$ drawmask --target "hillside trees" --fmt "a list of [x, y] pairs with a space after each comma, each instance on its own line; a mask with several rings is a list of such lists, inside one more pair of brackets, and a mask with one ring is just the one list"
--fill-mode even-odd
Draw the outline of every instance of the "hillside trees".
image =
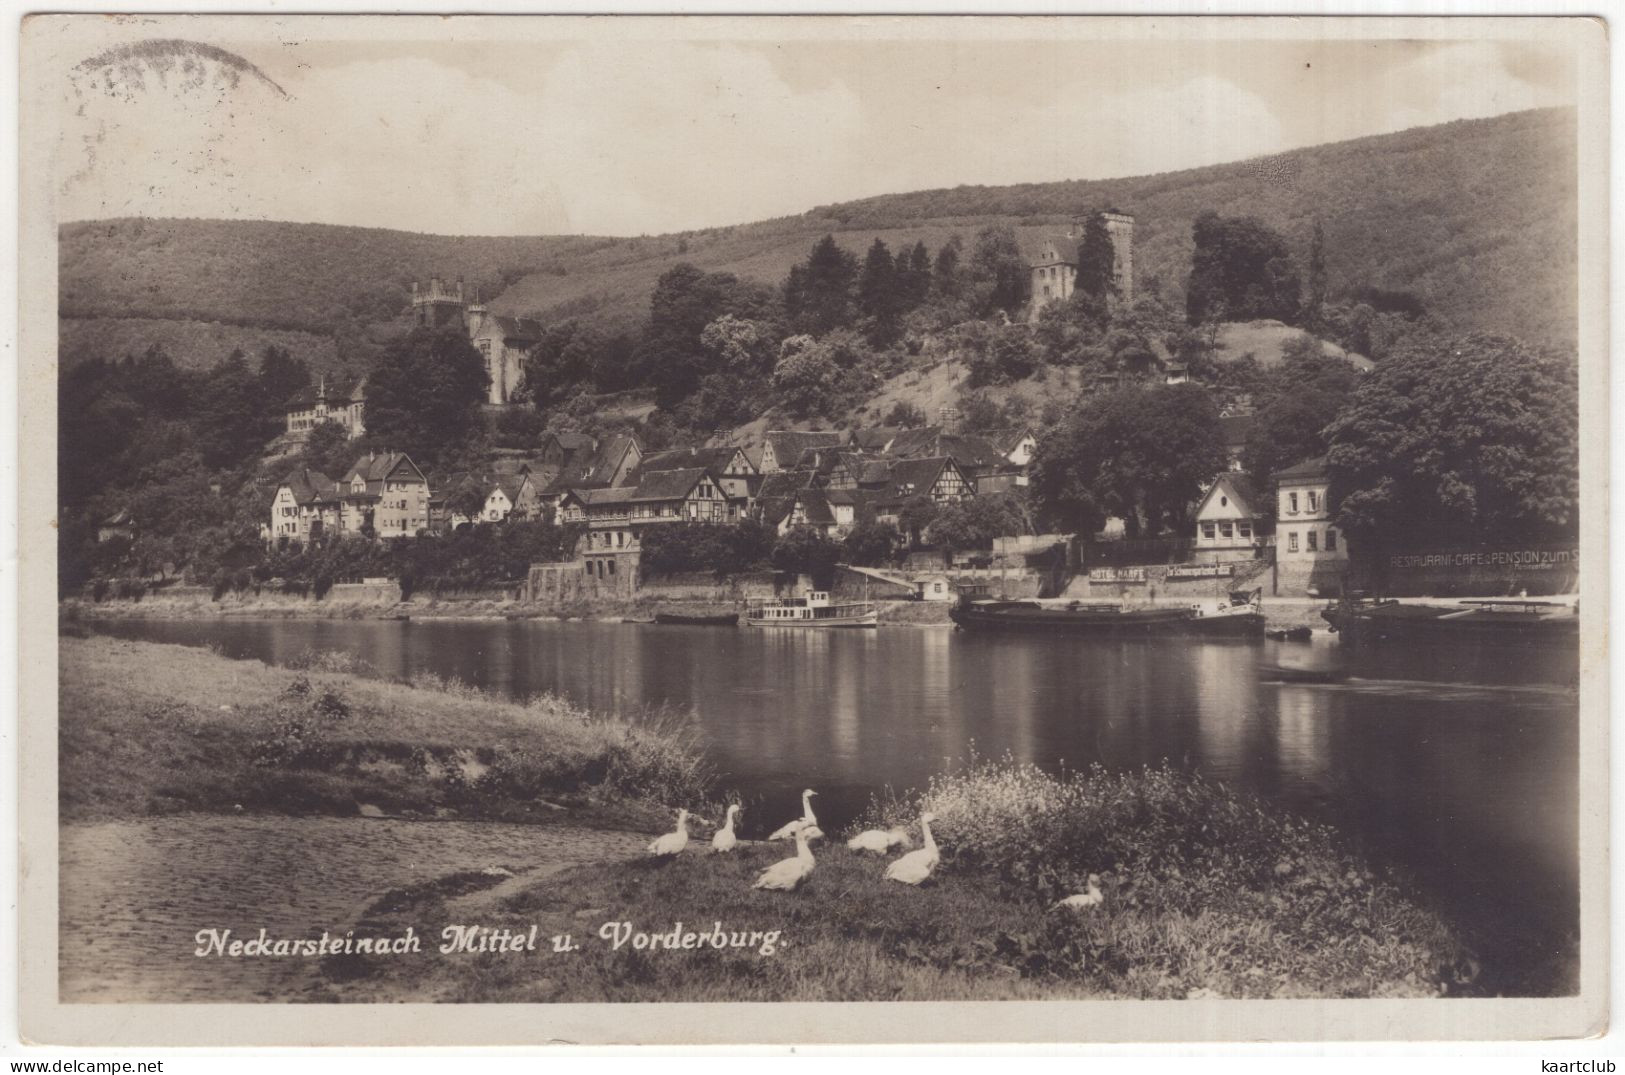
[[1193, 225], [1194, 249], [1186, 294], [1188, 321], [1193, 324], [1216, 319], [1244, 320], [1268, 318], [1294, 324], [1300, 311], [1300, 281], [1285, 238], [1255, 217], [1226, 218], [1208, 209], [1197, 216]]
[[1030, 533], [1030, 521], [1025, 506], [1019, 497], [996, 493], [982, 495], [945, 505], [930, 525], [929, 534], [933, 543], [956, 549], [990, 549], [994, 538]]
[[1165, 527], [1182, 529], [1189, 506], [1199, 498], [1203, 485], [1224, 468], [1225, 460], [1218, 414], [1207, 392], [1196, 384], [1125, 388], [1093, 396], [1044, 434], [1034, 463], [1033, 492], [1048, 519], [1072, 529], [1093, 533], [1108, 515], [1123, 517], [1129, 537], [1159, 534]]
[[774, 368], [772, 384], [780, 403], [795, 417], [802, 417], [827, 414], [831, 408], [841, 373], [830, 346], [807, 335], [798, 335], [783, 340], [779, 359]]
[[712, 370], [712, 357], [701, 340], [706, 326], [726, 314], [747, 319], [772, 315], [772, 296], [766, 287], [740, 280], [731, 273], [706, 273], [691, 264], [681, 263], [662, 274], [651, 297], [649, 319], [635, 362], [645, 383], [654, 389], [658, 404], [669, 409], [692, 393], [704, 376]]
[[1489, 536], [1502, 543], [1573, 538], [1578, 526], [1578, 422], [1577, 369], [1573, 353], [1541, 351], [1510, 337], [1479, 334], [1442, 341], [1423, 339], [1408, 343], [1362, 379], [1345, 411], [1328, 428], [1331, 497], [1340, 525], [1364, 552], [1378, 551], [1401, 539], [1408, 543], [1474, 543]]
[[[906, 302], [907, 293], [906, 282], [899, 274], [897, 264], [883, 240], [876, 238], [867, 252], [858, 284], [858, 304], [865, 321], [864, 334], [874, 347], [886, 347], [896, 341], [901, 331], [900, 321]], [[903, 276], [908, 274], [908, 261], [905, 253]]]
[[785, 314], [791, 333], [816, 336], [852, 324], [855, 314], [854, 291], [859, 272], [856, 258], [837, 244], [832, 235], [827, 235], [814, 246], [806, 262], [792, 267], [783, 288]]
[[487, 397], [490, 382], [482, 356], [459, 327], [438, 331], [420, 328], [389, 344], [368, 381], [367, 420], [369, 440], [406, 452], [420, 463], [434, 463], [467, 443], [481, 426], [480, 407]]
[[1242, 454], [1242, 464], [1258, 489], [1273, 491], [1273, 473], [1300, 461], [1322, 455], [1328, 450], [1324, 431], [1347, 403], [1361, 375], [1345, 360], [1322, 356], [1320, 342], [1306, 334], [1289, 347], [1285, 362], [1275, 370], [1261, 371], [1253, 397], [1257, 407], [1249, 437]]
[[607, 342], [597, 328], [573, 318], [546, 327], [535, 348], [527, 355], [520, 394], [538, 407], [552, 406], [568, 398], [584, 385], [593, 383]]
[[1026, 301], [1029, 281], [1028, 263], [1013, 229], [1007, 225], [991, 225], [978, 232], [972, 250], [970, 261], [970, 276], [977, 290], [979, 315], [998, 312], [1013, 316]]
[[258, 369], [259, 387], [267, 414], [273, 422], [280, 421], [285, 413], [284, 409], [291, 398], [311, 383], [310, 370], [305, 362], [295, 358], [284, 348], [269, 346], [262, 353]]
[[840, 558], [841, 546], [826, 537], [816, 529], [806, 526], [798, 526], [791, 529], [775, 543], [771, 553], [771, 565], [778, 571], [810, 575], [816, 589], [829, 589], [833, 581], [834, 570]]
[[888, 565], [894, 562], [901, 547], [902, 539], [895, 526], [889, 523], [873, 522], [858, 525], [849, 531], [842, 540], [845, 562], [859, 566], [879, 567]]
[[[250, 369], [240, 350], [203, 375], [198, 389], [193, 415], [199, 449], [206, 466], [216, 469], [235, 466], [264, 445], [275, 433], [276, 419], [267, 420], [268, 402], [261, 389], [261, 381]], [[272, 405], [271, 412], [280, 411], [280, 405]]]

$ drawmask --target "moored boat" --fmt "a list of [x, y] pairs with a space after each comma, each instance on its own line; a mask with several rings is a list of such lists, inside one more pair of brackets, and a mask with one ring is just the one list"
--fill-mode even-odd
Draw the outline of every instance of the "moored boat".
[[873, 628], [878, 625], [878, 606], [867, 602], [835, 603], [830, 600], [830, 593], [822, 591], [808, 591], [805, 597], [752, 603], [747, 609], [746, 624], [758, 627], [834, 628], [843, 627]]
[[737, 613], [707, 615], [668, 613], [656, 613], [652, 622], [661, 625], [710, 626], [737, 627], [739, 617]]
[[1232, 594], [1229, 604], [1216, 602], [1164, 607], [1126, 608], [1115, 604], [1021, 600], [964, 599], [949, 613], [957, 626], [969, 630], [1020, 631], [1042, 630], [1124, 637], [1198, 636], [1215, 637], [1241, 637], [1261, 635], [1265, 624], [1256, 590], [1253, 594]]
[[1348, 598], [1321, 611], [1323, 617], [1342, 638], [1352, 642], [1370, 642], [1424, 640], [1575, 644], [1578, 638], [1579, 620], [1577, 595], [1540, 597], [1462, 599], [1454, 602], [1410, 602]]

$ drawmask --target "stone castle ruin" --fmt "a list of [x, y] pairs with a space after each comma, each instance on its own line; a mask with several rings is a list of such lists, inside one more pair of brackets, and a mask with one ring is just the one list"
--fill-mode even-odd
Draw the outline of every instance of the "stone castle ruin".
[[[1078, 266], [1078, 249], [1084, 233], [1083, 221], [1077, 221], [1064, 235], [1045, 240], [1031, 263], [1030, 316], [1036, 317], [1039, 311], [1053, 302], [1064, 301], [1074, 293]], [[1112, 280], [1115, 301], [1130, 305], [1133, 300], [1133, 235], [1135, 219], [1132, 215], [1115, 209], [1107, 209], [1100, 214], [1112, 242], [1114, 257]]]

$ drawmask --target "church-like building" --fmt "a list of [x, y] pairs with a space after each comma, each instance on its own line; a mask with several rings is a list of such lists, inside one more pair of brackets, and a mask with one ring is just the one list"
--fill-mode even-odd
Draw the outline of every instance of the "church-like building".
[[438, 328], [460, 324], [483, 357], [490, 380], [488, 404], [507, 404], [523, 381], [525, 357], [542, 341], [542, 325], [534, 319], [493, 314], [476, 298], [470, 302], [461, 276], [451, 285], [446, 284], [434, 276], [425, 287], [414, 281], [412, 291], [413, 319], [418, 327]]
[[[1030, 314], [1034, 316], [1052, 302], [1064, 301], [1074, 293], [1078, 264], [1078, 250], [1084, 230], [1081, 222], [1069, 229], [1066, 235], [1044, 240], [1030, 264], [1031, 280]], [[1114, 209], [1107, 209], [1100, 214], [1113, 245], [1114, 258], [1112, 283], [1116, 301], [1126, 304], [1133, 303], [1133, 242], [1134, 216]]]

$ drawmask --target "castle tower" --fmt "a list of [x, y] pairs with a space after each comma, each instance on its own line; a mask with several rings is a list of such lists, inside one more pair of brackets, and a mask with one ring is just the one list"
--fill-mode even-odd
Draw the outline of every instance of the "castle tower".
[[440, 328], [450, 324], [462, 325], [464, 318], [464, 287], [462, 277], [458, 276], [454, 287], [445, 285], [437, 276], [431, 278], [427, 288], [420, 287], [418, 282], [414, 281], [412, 291], [412, 302], [414, 321], [418, 327]]
[[1134, 216], [1115, 209], [1107, 209], [1101, 215], [1112, 241], [1114, 256], [1113, 283], [1120, 301], [1126, 305], [1133, 303], [1133, 242]]

